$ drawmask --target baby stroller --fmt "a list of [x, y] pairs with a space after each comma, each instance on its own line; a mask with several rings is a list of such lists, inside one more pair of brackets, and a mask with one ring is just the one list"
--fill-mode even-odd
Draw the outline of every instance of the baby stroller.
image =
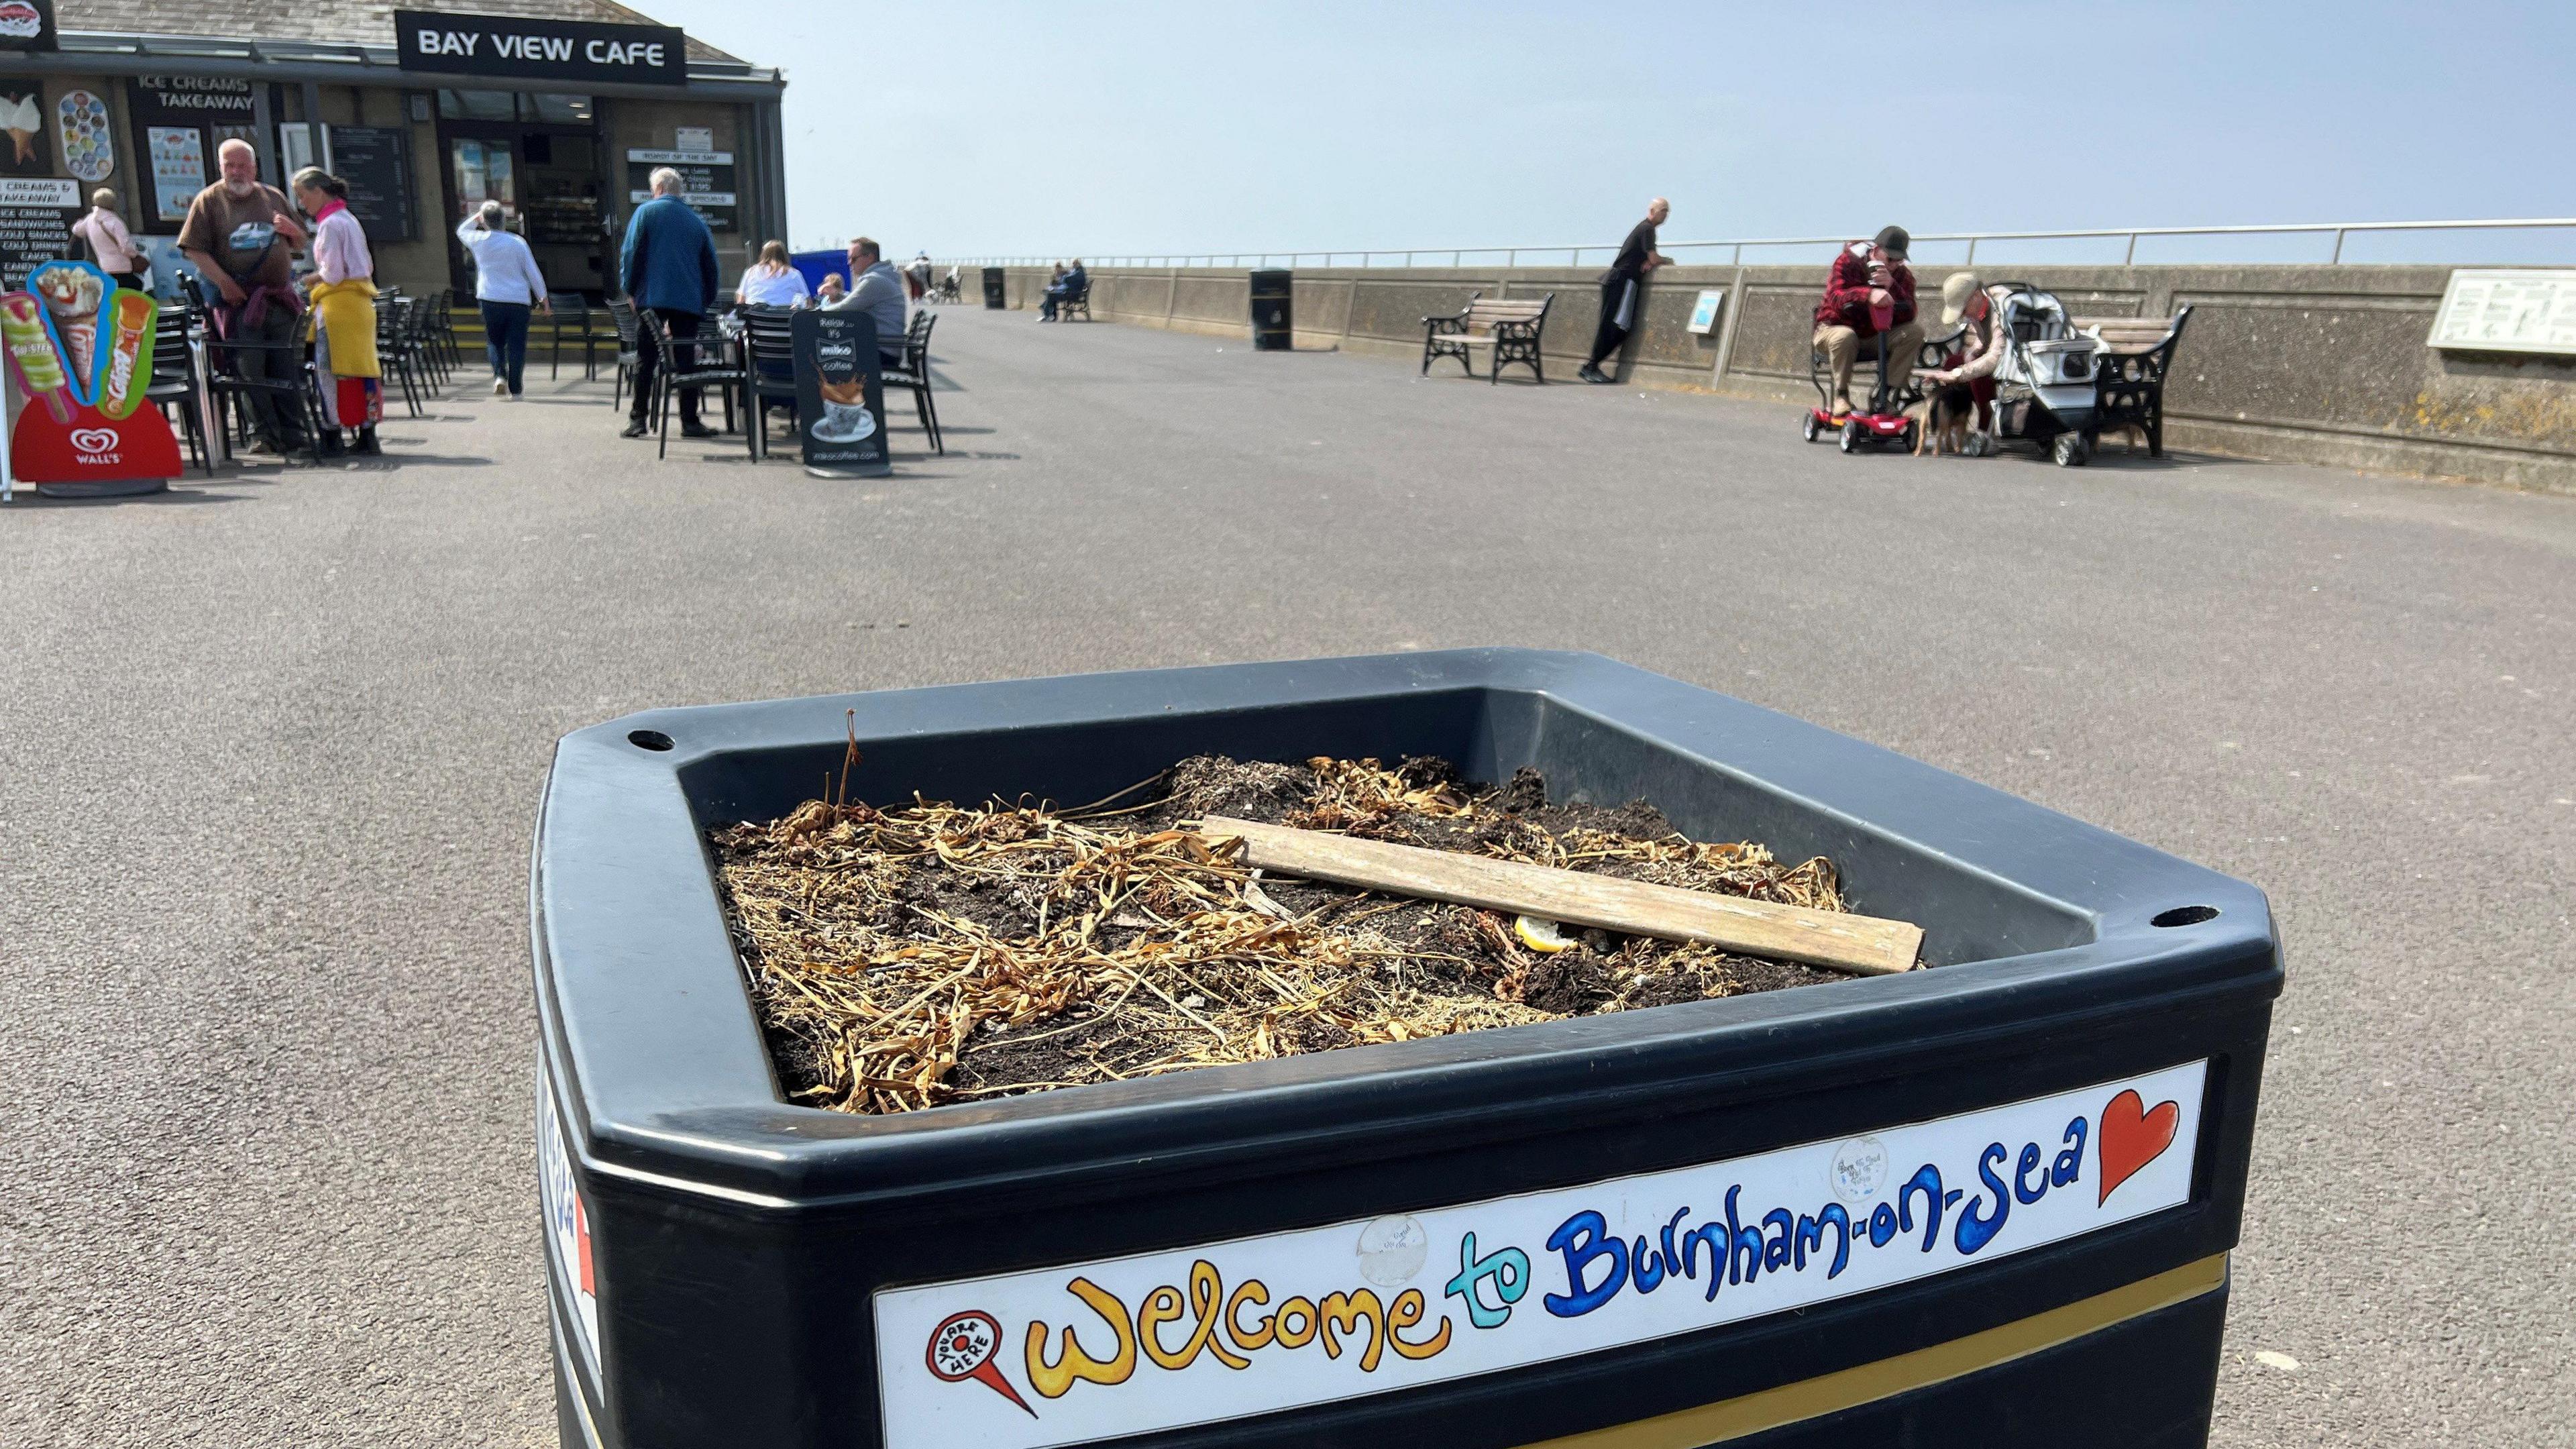
[[2081, 466], [2091, 457], [2099, 432], [2097, 375], [2103, 343], [2098, 336], [2076, 330], [2063, 304], [2054, 295], [2025, 282], [2006, 282], [1995, 325], [2004, 330], [2007, 348], [1996, 370], [1995, 437], [2000, 441], [2026, 441], [2046, 448], [2058, 466]]
[[1812, 444], [1831, 433], [1844, 454], [1893, 441], [1902, 449], [1912, 451], [1918, 440], [1919, 422], [1907, 412], [1925, 398], [1919, 379], [1924, 371], [1940, 367], [1965, 327], [1921, 344], [1913, 367], [1901, 387], [1889, 383], [1886, 331], [1878, 332], [1867, 346], [1874, 361], [1874, 382], [1866, 405], [1855, 408], [1838, 428], [1832, 421], [1833, 389], [1830, 361], [1821, 345], [1811, 350], [1811, 379], [1820, 399], [1803, 420], [1802, 437]]
[[954, 267], [938, 279], [933, 295], [935, 300], [945, 303], [961, 301], [961, 290], [959, 274]]

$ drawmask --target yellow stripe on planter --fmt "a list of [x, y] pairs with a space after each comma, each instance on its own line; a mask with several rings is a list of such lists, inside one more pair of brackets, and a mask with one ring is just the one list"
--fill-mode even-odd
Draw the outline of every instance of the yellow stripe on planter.
[[1923, 1349], [1763, 1391], [1649, 1419], [1524, 1446], [1528, 1449], [1693, 1449], [1867, 1404], [2000, 1365], [2213, 1291], [2226, 1283], [2229, 1255], [2221, 1253], [2072, 1304]]

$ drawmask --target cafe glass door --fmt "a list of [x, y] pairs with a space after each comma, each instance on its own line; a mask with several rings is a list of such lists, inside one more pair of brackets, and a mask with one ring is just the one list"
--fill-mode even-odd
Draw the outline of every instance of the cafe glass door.
[[[550, 291], [603, 295], [612, 282], [600, 142], [589, 97], [482, 91], [445, 91], [440, 95], [441, 129], [450, 208], [448, 230], [491, 200], [500, 202], [509, 228], [525, 238]], [[469, 294], [473, 284], [472, 259], [460, 244], [451, 246], [452, 284]]]

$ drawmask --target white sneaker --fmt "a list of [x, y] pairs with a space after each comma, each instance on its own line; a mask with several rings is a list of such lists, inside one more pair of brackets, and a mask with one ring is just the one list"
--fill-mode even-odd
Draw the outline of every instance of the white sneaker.
[[492, 391], [495, 396], [506, 396], [508, 392], [507, 380], [497, 377], [493, 380]]

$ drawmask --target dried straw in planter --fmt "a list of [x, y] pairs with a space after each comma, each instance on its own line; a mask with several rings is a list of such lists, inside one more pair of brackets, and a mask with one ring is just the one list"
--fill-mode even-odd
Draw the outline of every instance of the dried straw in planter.
[[[1313, 760], [1303, 766], [1247, 765], [1203, 756], [1169, 772], [1170, 794], [1147, 805], [1086, 813], [993, 803], [977, 809], [924, 801], [889, 811], [813, 800], [783, 819], [712, 831], [732, 927], [779, 1071], [794, 1098], [853, 1112], [896, 1112], [984, 1097], [1839, 979], [1835, 974], [1688, 945], [1586, 933], [1586, 946], [1546, 957], [1528, 951], [1493, 913], [1298, 882], [1259, 879], [1177, 821], [1221, 807], [1256, 818], [1831, 910], [1844, 910], [1829, 861], [1782, 867], [1760, 845], [1692, 843], [1648, 811], [1545, 806], [1534, 776], [1472, 796], [1441, 763]], [[1661, 825], [1638, 835], [1603, 825]]]

